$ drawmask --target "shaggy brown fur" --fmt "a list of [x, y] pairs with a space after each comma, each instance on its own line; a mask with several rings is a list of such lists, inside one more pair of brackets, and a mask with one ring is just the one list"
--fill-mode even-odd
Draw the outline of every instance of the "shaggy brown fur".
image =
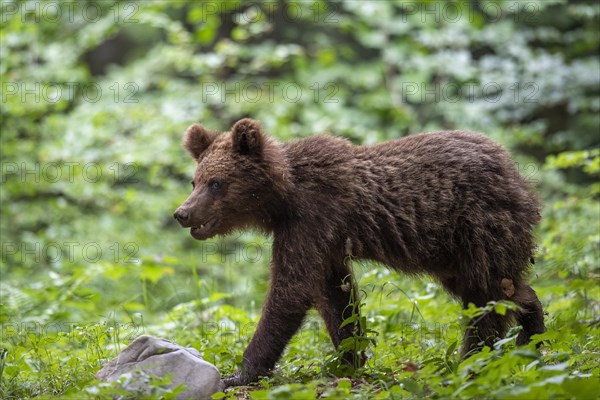
[[[516, 344], [527, 343], [531, 335], [544, 331], [542, 305], [524, 278], [533, 249], [532, 227], [540, 221], [538, 200], [503, 148], [480, 134], [456, 131], [420, 134], [372, 146], [354, 146], [346, 140], [330, 136], [317, 136], [282, 144], [263, 134], [257, 122], [243, 118], [229, 132], [218, 135], [192, 124], [184, 139], [184, 145], [197, 162], [193, 192], [175, 213], [175, 218], [199, 241], [245, 227], [255, 227], [274, 234], [270, 289], [257, 330], [244, 354], [242, 370], [225, 380], [226, 385], [245, 384], [269, 373], [310, 308], [315, 305], [323, 318], [335, 347], [357, 327], [339, 325], [349, 316], [353, 281], [346, 258], [349, 251], [356, 258], [381, 262], [396, 270], [411, 274], [427, 273], [438, 279], [448, 292], [460, 299], [465, 307], [509, 298], [522, 308], [514, 316], [523, 327]], [[489, 313], [472, 321], [465, 334], [463, 354], [475, 351], [505, 334], [512, 317]], [[344, 358], [349, 362], [355, 358], [352, 353]]]

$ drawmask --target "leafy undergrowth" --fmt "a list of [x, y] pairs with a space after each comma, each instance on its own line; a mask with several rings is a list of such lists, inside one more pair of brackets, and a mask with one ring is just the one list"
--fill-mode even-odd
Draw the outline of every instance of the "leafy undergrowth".
[[[338, 358], [316, 313], [310, 313], [301, 331], [294, 338], [272, 377], [252, 386], [232, 389], [216, 394], [215, 398], [268, 399], [359, 398], [393, 399], [416, 398], [500, 398], [511, 399], [560, 398], [593, 399], [599, 392], [600, 323], [589, 316], [589, 307], [597, 308], [598, 290], [590, 284], [565, 280], [571, 290], [567, 296], [561, 296], [562, 287], [538, 280], [534, 281], [547, 309], [547, 332], [534, 337], [532, 344], [517, 349], [514, 344], [518, 328], [512, 329], [505, 339], [462, 362], [458, 353], [461, 335], [461, 317], [471, 316], [475, 309], [464, 311], [435, 284], [427, 280], [410, 280], [379, 268], [369, 269], [357, 264], [368, 342], [375, 343], [367, 347], [369, 359], [365, 367], [347, 376], [339, 376]], [[95, 381], [92, 376], [102, 365], [134, 338], [143, 332], [170, 338], [178, 343], [198, 348], [206, 359], [219, 367], [223, 375], [233, 372], [243, 350], [256, 326], [257, 316], [227, 303], [231, 296], [213, 292], [207, 297], [180, 304], [167, 312], [154, 315], [152, 323], [147, 324], [132, 313], [129, 322], [119, 321], [113, 317], [94, 324], [65, 326], [58, 322], [42, 324], [24, 319], [20, 325], [5, 325], [2, 345], [5, 349], [0, 365], [2, 399], [38, 397], [44, 398], [104, 398], [121, 393], [112, 385]], [[155, 391], [151, 398], [172, 398], [176, 392], [168, 389], [169, 378], [149, 380]], [[484, 312], [506, 312], [506, 304], [500, 303], [489, 306]], [[34, 296], [15, 293], [35, 301]]]
[[[514, 348], [515, 329], [493, 349], [488, 348], [460, 363], [456, 349], [461, 329], [453, 320], [461, 312], [434, 284], [428, 284], [424, 290], [398, 294], [382, 291], [378, 300], [373, 292], [367, 297], [371, 304], [365, 307], [369, 327], [373, 332], [376, 345], [369, 348], [370, 358], [366, 366], [348, 378], [335, 376], [337, 365], [336, 356], [316, 315], [311, 315], [300, 333], [293, 341], [273, 377], [262, 380], [257, 386], [237, 388], [214, 397], [263, 399], [362, 398], [507, 398], [514, 399], [549, 398], [595, 398], [600, 391], [598, 358], [600, 350], [598, 345], [599, 323], [554, 316], [548, 316], [548, 332], [535, 337], [534, 343], [526, 347]], [[93, 373], [119, 349], [119, 343], [131, 340], [138, 331], [118, 332], [113, 323], [106, 322], [84, 327], [73, 326], [69, 332], [37, 334], [32, 331], [5, 338], [4, 344], [11, 343], [2, 362], [2, 399], [19, 398], [44, 394], [49, 397], [60, 394], [64, 398], [102, 398], [118, 392], [111, 385], [93, 381]], [[221, 368], [224, 374], [232, 372], [256, 320], [243, 311], [215, 301], [208, 303], [202, 317], [216, 324], [209, 330], [190, 329], [199, 313], [197, 302], [182, 305], [166, 316], [161, 325], [145, 327], [145, 331], [158, 334], [170, 333], [177, 342], [198, 347], [207, 359]], [[155, 396], [169, 397], [168, 380], [154, 380]], [[363, 279], [378, 283], [380, 270]], [[534, 346], [543, 340], [538, 352]]]

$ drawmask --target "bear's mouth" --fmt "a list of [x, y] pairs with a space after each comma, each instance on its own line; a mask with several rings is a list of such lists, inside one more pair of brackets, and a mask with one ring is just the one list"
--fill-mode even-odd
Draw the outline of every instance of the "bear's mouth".
[[203, 240], [213, 235], [211, 234], [211, 230], [218, 220], [214, 219], [201, 224], [195, 226], [191, 226], [190, 233], [192, 237], [198, 240]]

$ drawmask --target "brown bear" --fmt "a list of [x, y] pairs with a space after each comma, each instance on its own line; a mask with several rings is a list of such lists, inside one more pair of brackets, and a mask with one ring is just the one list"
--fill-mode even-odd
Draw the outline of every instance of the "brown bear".
[[[218, 134], [195, 124], [187, 130], [183, 144], [197, 163], [192, 193], [173, 215], [182, 226], [190, 228], [194, 239], [202, 240], [237, 229], [251, 227], [273, 234], [270, 288], [257, 329], [243, 356], [243, 364], [238, 372], [223, 380], [226, 385], [244, 385], [268, 374], [280, 357], [290, 339], [299, 328], [309, 308], [315, 306], [323, 318], [334, 345], [356, 332], [356, 326], [340, 326], [351, 314], [354, 291], [347, 257], [376, 261], [409, 274], [429, 273], [449, 292], [465, 305], [485, 306], [487, 302], [509, 299], [519, 305], [519, 311], [505, 316], [491, 312], [474, 319], [466, 329], [462, 351], [464, 356], [504, 335], [513, 318], [523, 327], [517, 338], [517, 345], [527, 343], [532, 335], [544, 331], [542, 304], [525, 279], [534, 246], [532, 228], [540, 221], [540, 204], [527, 181], [522, 178], [504, 148], [480, 134], [456, 131], [419, 134], [371, 146], [355, 146], [345, 139], [323, 135], [282, 143], [264, 134], [256, 121], [242, 118], [229, 132]], [[344, 361], [362, 359], [355, 354], [345, 354]]]

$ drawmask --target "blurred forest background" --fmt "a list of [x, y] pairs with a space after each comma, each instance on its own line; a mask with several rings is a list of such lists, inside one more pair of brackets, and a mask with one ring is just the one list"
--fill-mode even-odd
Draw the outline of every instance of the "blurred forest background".
[[[595, 398], [599, 390], [600, 169], [600, 4], [595, 0], [391, 1], [87, 1], [1, 1], [1, 132], [0, 397], [8, 399], [47, 396], [103, 398], [114, 389], [93, 380], [95, 370], [141, 332], [167, 337], [197, 348], [225, 374], [234, 371], [256, 323], [267, 286], [271, 239], [248, 231], [199, 243], [177, 225], [171, 213], [188, 196], [195, 165], [179, 145], [185, 128], [196, 121], [212, 129], [225, 130], [245, 115], [261, 121], [265, 131], [283, 141], [326, 132], [348, 138], [357, 144], [370, 144], [423, 131], [455, 129], [482, 131], [510, 149], [521, 173], [536, 185], [544, 204], [532, 281], [548, 313], [541, 351], [514, 348], [515, 330], [499, 346], [461, 363], [455, 350], [460, 343], [460, 307], [430, 279], [401, 277], [377, 266], [355, 263], [363, 298], [372, 359], [351, 381], [334, 379], [336, 355], [316, 314], [311, 315], [283, 358], [277, 373], [259, 387], [226, 394], [243, 398], [345, 398], [476, 397], [497, 398]], [[155, 395], [169, 396], [166, 383], [155, 381]]]

